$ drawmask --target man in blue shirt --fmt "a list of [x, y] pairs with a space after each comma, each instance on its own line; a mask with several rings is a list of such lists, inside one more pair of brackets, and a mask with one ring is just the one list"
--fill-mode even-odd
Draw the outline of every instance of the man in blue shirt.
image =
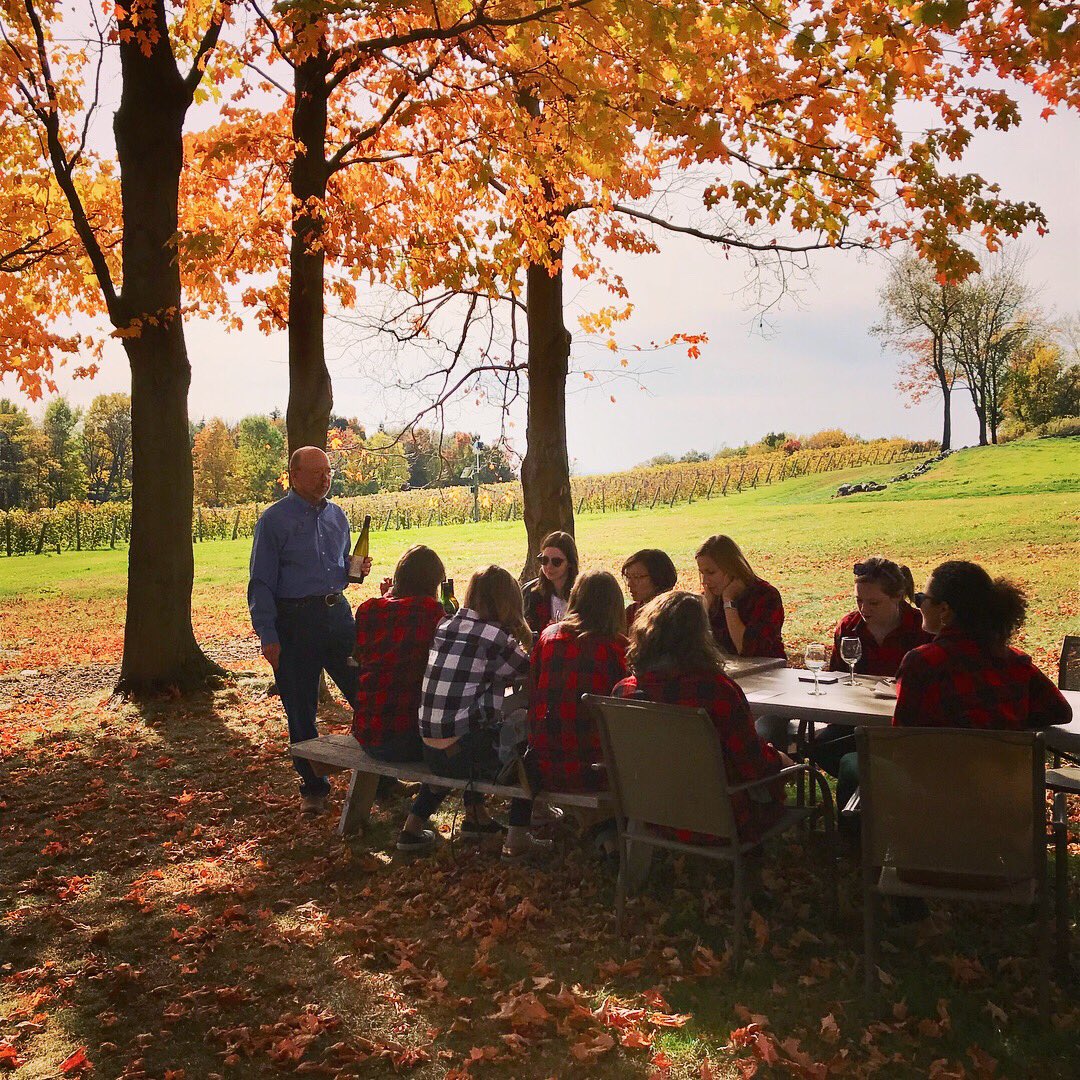
[[[356, 703], [357, 669], [348, 663], [355, 645], [354, 619], [344, 592], [348, 585], [346, 565], [350, 550], [350, 527], [343, 510], [326, 499], [334, 475], [327, 455], [317, 447], [298, 448], [290, 458], [288, 494], [264, 511], [256, 524], [250, 563], [248, 602], [254, 629], [260, 638], [262, 653], [274, 671], [288, 720], [290, 743], [317, 737], [316, 719], [321, 673], [325, 668], [352, 706]], [[305, 812], [318, 813], [325, 809], [329, 783], [306, 760], [294, 759]], [[370, 559], [363, 568], [365, 576], [370, 569]]]

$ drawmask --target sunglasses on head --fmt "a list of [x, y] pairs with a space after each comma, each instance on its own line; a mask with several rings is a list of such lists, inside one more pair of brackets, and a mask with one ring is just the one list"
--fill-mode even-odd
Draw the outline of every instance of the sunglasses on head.
[[565, 558], [558, 556], [546, 556], [541, 554], [537, 556], [538, 563], [542, 566], [546, 566], [550, 565], [554, 568], [559, 568], [566, 562]]

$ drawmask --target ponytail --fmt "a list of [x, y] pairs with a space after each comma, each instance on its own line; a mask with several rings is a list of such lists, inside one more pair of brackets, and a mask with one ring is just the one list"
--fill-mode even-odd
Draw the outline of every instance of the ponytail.
[[908, 567], [879, 556], [873, 556], [860, 563], [856, 563], [853, 569], [857, 582], [877, 584], [889, 597], [899, 600], [913, 600], [915, 591], [913, 575]]

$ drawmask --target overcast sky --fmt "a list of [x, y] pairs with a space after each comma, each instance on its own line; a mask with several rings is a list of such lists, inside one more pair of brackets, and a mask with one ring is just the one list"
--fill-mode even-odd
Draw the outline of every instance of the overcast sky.
[[[877, 293], [888, 271], [882, 255], [820, 252], [814, 259], [814, 277], [771, 313], [763, 331], [741, 294], [746, 269], [735, 255], [727, 260], [692, 239], [666, 236], [660, 255], [617, 260], [630, 288], [636, 314], [624, 337], [629, 341], [661, 340], [676, 331], [708, 333], [709, 340], [695, 361], [678, 349], [642, 358], [644, 389], [624, 381], [598, 388], [572, 376], [568, 408], [569, 450], [578, 473], [615, 471], [666, 451], [677, 456], [691, 447], [709, 452], [781, 429], [802, 434], [837, 426], [867, 437], [895, 434], [917, 438], [940, 437], [940, 405], [935, 400], [908, 410], [894, 387], [898, 358], [868, 333], [878, 316]], [[1013, 133], [980, 133], [962, 165], [1000, 183], [1006, 196], [1038, 202], [1049, 219], [1050, 235], [1026, 237], [1029, 279], [1040, 288], [1043, 308], [1064, 314], [1078, 309], [1080, 230], [1080, 120], [1072, 116], [1040, 121], [1037, 108], [1026, 102], [1024, 124]], [[286, 405], [288, 390], [285, 335], [265, 336], [254, 330], [228, 333], [215, 324], [191, 322], [186, 330], [193, 371], [189, 408], [193, 420], [218, 415], [230, 421]], [[361, 372], [353, 351], [336, 349], [331, 364], [337, 413], [360, 418], [370, 429], [393, 417]], [[107, 361], [93, 382], [75, 382], [61, 373], [60, 388], [74, 403], [86, 404], [95, 394], [131, 388], [127, 366], [120, 346], [110, 343]], [[464, 401], [447, 417], [453, 426], [492, 438], [499, 430], [495, 410]], [[977, 429], [967, 396], [957, 398], [954, 410], [954, 442], [959, 445], [975, 440]], [[524, 453], [524, 416], [521, 407], [514, 412], [511, 442]], [[596, 355], [576, 341], [572, 363], [581, 368], [593, 365]], [[18, 397], [13, 380], [0, 381], [0, 393]], [[567, 287], [571, 309], [584, 300]]]

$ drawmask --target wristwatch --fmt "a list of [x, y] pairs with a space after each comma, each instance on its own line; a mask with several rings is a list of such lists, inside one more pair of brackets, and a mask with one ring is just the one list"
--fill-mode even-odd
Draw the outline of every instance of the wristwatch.
[[723, 602], [723, 609], [735, 609], [736, 605], [734, 601], [724, 599]]

